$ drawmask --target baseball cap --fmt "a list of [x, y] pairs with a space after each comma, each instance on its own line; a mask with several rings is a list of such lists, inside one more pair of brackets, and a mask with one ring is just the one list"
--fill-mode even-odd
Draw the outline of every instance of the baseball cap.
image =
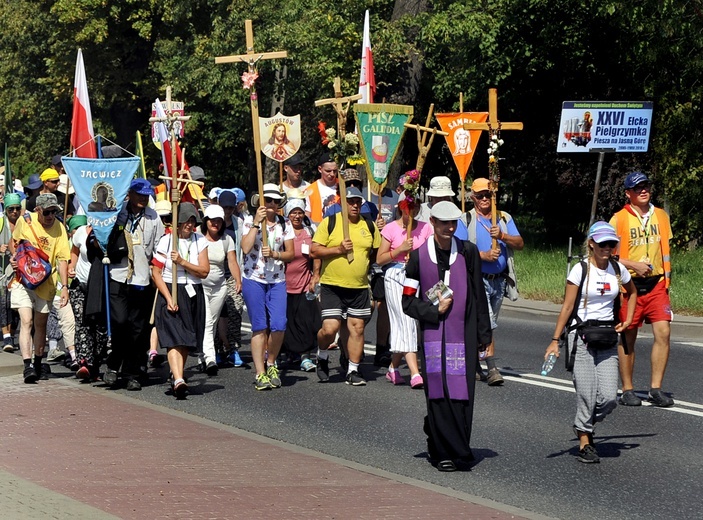
[[217, 199], [222, 191], [223, 191], [220, 187], [215, 187], [210, 190], [208, 197], [210, 199]]
[[220, 194], [218, 199], [220, 207], [236, 207], [237, 203], [237, 197], [232, 191], [228, 190], [223, 190]]
[[432, 197], [439, 197], [454, 196], [451, 184], [451, 180], [445, 176], [438, 176], [430, 179], [430, 188], [426, 194], [427, 196]]
[[36, 208], [43, 209], [58, 208], [60, 209], [56, 196], [52, 193], [45, 193], [39, 195], [36, 199]]
[[478, 193], [484, 191], [488, 191], [490, 188], [490, 183], [488, 179], [484, 178], [478, 178], [473, 181], [471, 188], [472, 193]]
[[178, 224], [182, 224], [186, 222], [191, 218], [194, 217], [197, 223], [202, 223], [198, 212], [193, 204], [189, 202], [183, 202], [179, 204], [178, 213]]
[[432, 205], [430, 216], [441, 221], [449, 221], [458, 220], [461, 216], [461, 210], [453, 203], [449, 201], [442, 201]]
[[154, 190], [151, 184], [148, 180], [140, 178], [136, 178], [131, 181], [129, 190], [135, 192], [140, 195], [154, 196]]
[[68, 220], [68, 230], [69, 232], [73, 231], [78, 228], [87, 225], [87, 215], [75, 215]]
[[56, 155], [52, 157], [51, 163], [52, 165], [57, 166], [62, 164], [62, 159], [61, 155]]
[[614, 241], [619, 242], [620, 240], [615, 231], [614, 227], [604, 221], [597, 221], [589, 228], [588, 237], [598, 244], [608, 241]]
[[296, 154], [291, 157], [285, 160], [283, 164], [289, 166], [295, 166], [303, 163], [303, 159], [302, 158], [299, 154]]
[[348, 168], [340, 172], [345, 182], [356, 181], [363, 182], [359, 173], [356, 169]]
[[363, 196], [361, 192], [358, 188], [354, 187], [351, 187], [346, 190], [346, 197], [347, 199], [354, 198], [359, 198], [363, 199]]
[[204, 214], [204, 218], [211, 219], [220, 218], [224, 220], [225, 215], [222, 207], [215, 204], [210, 204], [205, 210]]
[[189, 170], [192, 180], [196, 180], [203, 181], [205, 178], [205, 174], [203, 168], [202, 168], [198, 166], [190, 166]]
[[640, 172], [631, 172], [626, 178], [624, 184], [625, 189], [632, 189], [639, 184], [644, 183], [650, 183], [650, 181], [644, 173]]
[[230, 190], [236, 197], [236, 202], [239, 203], [244, 202], [246, 198], [246, 196], [243, 190], [239, 188], [235, 187]]
[[59, 174], [55, 169], [51, 168], [46, 168], [42, 173], [40, 176], [41, 183], [50, 180], [59, 179]]
[[335, 162], [334, 157], [333, 159], [329, 152], [324, 152], [326, 153], [321, 154], [318, 159], [318, 166], [322, 166], [323, 164], [331, 162]]

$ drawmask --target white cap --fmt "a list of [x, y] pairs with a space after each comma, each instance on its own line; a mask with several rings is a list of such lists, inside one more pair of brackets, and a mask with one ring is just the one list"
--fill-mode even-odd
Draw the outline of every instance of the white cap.
[[441, 221], [449, 221], [458, 220], [461, 216], [461, 211], [454, 203], [447, 201], [442, 201], [433, 205], [431, 209], [430, 216]]
[[222, 207], [218, 205], [212, 204], [205, 209], [204, 218], [211, 219], [220, 218], [224, 220], [225, 215]]
[[210, 199], [215, 199], [219, 198], [220, 192], [221, 194], [222, 189], [218, 187], [216, 187], [211, 189], [208, 195], [209, 200]]

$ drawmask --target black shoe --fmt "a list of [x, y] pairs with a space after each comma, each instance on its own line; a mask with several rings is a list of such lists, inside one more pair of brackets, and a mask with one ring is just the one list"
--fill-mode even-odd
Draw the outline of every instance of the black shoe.
[[43, 381], [48, 380], [48, 374], [52, 373], [51, 372], [51, 369], [49, 365], [45, 363], [42, 363], [37, 366], [35, 370], [36, 370], [37, 379]]
[[628, 390], [623, 392], [620, 398], [620, 404], [624, 406], [641, 406], [642, 400], [635, 394], [633, 390]]
[[188, 394], [188, 386], [185, 381], [181, 381], [173, 387], [173, 393], [177, 400], [184, 400]]
[[591, 444], [587, 444], [583, 449], [579, 450], [578, 455], [578, 460], [583, 463], [599, 463], [600, 459], [596, 451], [595, 447]]
[[133, 378], [130, 378], [127, 383], [126, 389], [130, 391], [139, 391], [143, 388], [142, 387], [138, 380]]
[[391, 357], [390, 353], [381, 353], [383, 354], [378, 354], [374, 356], [374, 365], [378, 367], [382, 367], [389, 368], [391, 361]]
[[208, 376], [217, 376], [218, 372], [218, 366], [216, 362], [214, 361], [209, 361], [205, 367], [205, 371]]
[[318, 358], [317, 362], [316, 371], [318, 378], [320, 382], [325, 382], [329, 381], [329, 360], [327, 359]]
[[499, 386], [504, 384], [504, 380], [498, 368], [495, 367], [488, 370], [487, 381], [488, 386]]
[[103, 376], [103, 380], [105, 384], [111, 387], [115, 386], [117, 382], [118, 376], [117, 371], [107, 368]]
[[661, 407], [669, 407], [674, 405], [674, 400], [662, 392], [658, 387], [657, 389], [650, 389], [648, 396], [648, 401], [652, 403], [654, 406]]
[[37, 379], [37, 375], [35, 369], [30, 366], [25, 368], [23, 373], [24, 381], [27, 384], [32, 384], [36, 383]]
[[365, 386], [367, 383], [365, 379], [356, 371], [351, 371], [346, 377], [346, 384], [354, 386]]
[[452, 460], [445, 460], [438, 462], [436, 466], [437, 470], [441, 472], [453, 472], [457, 470], [457, 468], [455, 464]]

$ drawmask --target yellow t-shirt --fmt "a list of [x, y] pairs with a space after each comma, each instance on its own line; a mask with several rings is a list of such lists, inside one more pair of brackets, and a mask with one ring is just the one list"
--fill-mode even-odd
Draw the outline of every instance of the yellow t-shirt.
[[[356, 224], [349, 222], [350, 239], [353, 244], [354, 259], [350, 264], [345, 256], [340, 255], [322, 260], [320, 283], [323, 284], [356, 289], [368, 288], [369, 254], [371, 249], [376, 249], [380, 246], [381, 240], [378, 229], [374, 224], [374, 233], [371, 237], [368, 224], [361, 218]], [[343, 239], [343, 228], [341, 214], [336, 215], [337, 220], [331, 235], [328, 234], [328, 217], [321, 221], [313, 238], [314, 242], [326, 247], [332, 247], [339, 246]]]
[[57, 219], [48, 231], [39, 223], [37, 213], [31, 212], [31, 229], [23, 216], [18, 219], [12, 236], [16, 244], [23, 239], [28, 241], [45, 252], [53, 269], [50, 277], [34, 290], [37, 296], [45, 300], [53, 301], [56, 291], [56, 283], [60, 280], [57, 267], [60, 260], [69, 261], [70, 257], [70, 249], [67, 234], [64, 226]]
[[[623, 211], [620, 215], [627, 215], [628, 221], [627, 227], [629, 231], [628, 236], [620, 237], [622, 241], [620, 248], [627, 247], [629, 252], [628, 256], [630, 261], [641, 262], [645, 262], [653, 266], [652, 276], [664, 275], [664, 270], [662, 254], [662, 249], [660, 245], [661, 239], [660, 226], [669, 226], [669, 222], [659, 222], [656, 211], [655, 213], [651, 208], [650, 213], [651, 215], [644, 226], [644, 221], [629, 212]], [[611, 218], [610, 224], [617, 230], [617, 216]], [[630, 270], [631, 274], [635, 275], [634, 271]]]

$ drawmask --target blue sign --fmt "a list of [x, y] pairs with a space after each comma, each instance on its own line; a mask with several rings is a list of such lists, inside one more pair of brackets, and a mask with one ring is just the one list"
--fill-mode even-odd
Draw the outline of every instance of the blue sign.
[[62, 162], [65, 170], [75, 191], [79, 202], [88, 217], [88, 225], [92, 226], [97, 240], [104, 250], [128, 192], [130, 184], [140, 164], [140, 159], [136, 157], [107, 159], [93, 159], [69, 157], [62, 157]]

